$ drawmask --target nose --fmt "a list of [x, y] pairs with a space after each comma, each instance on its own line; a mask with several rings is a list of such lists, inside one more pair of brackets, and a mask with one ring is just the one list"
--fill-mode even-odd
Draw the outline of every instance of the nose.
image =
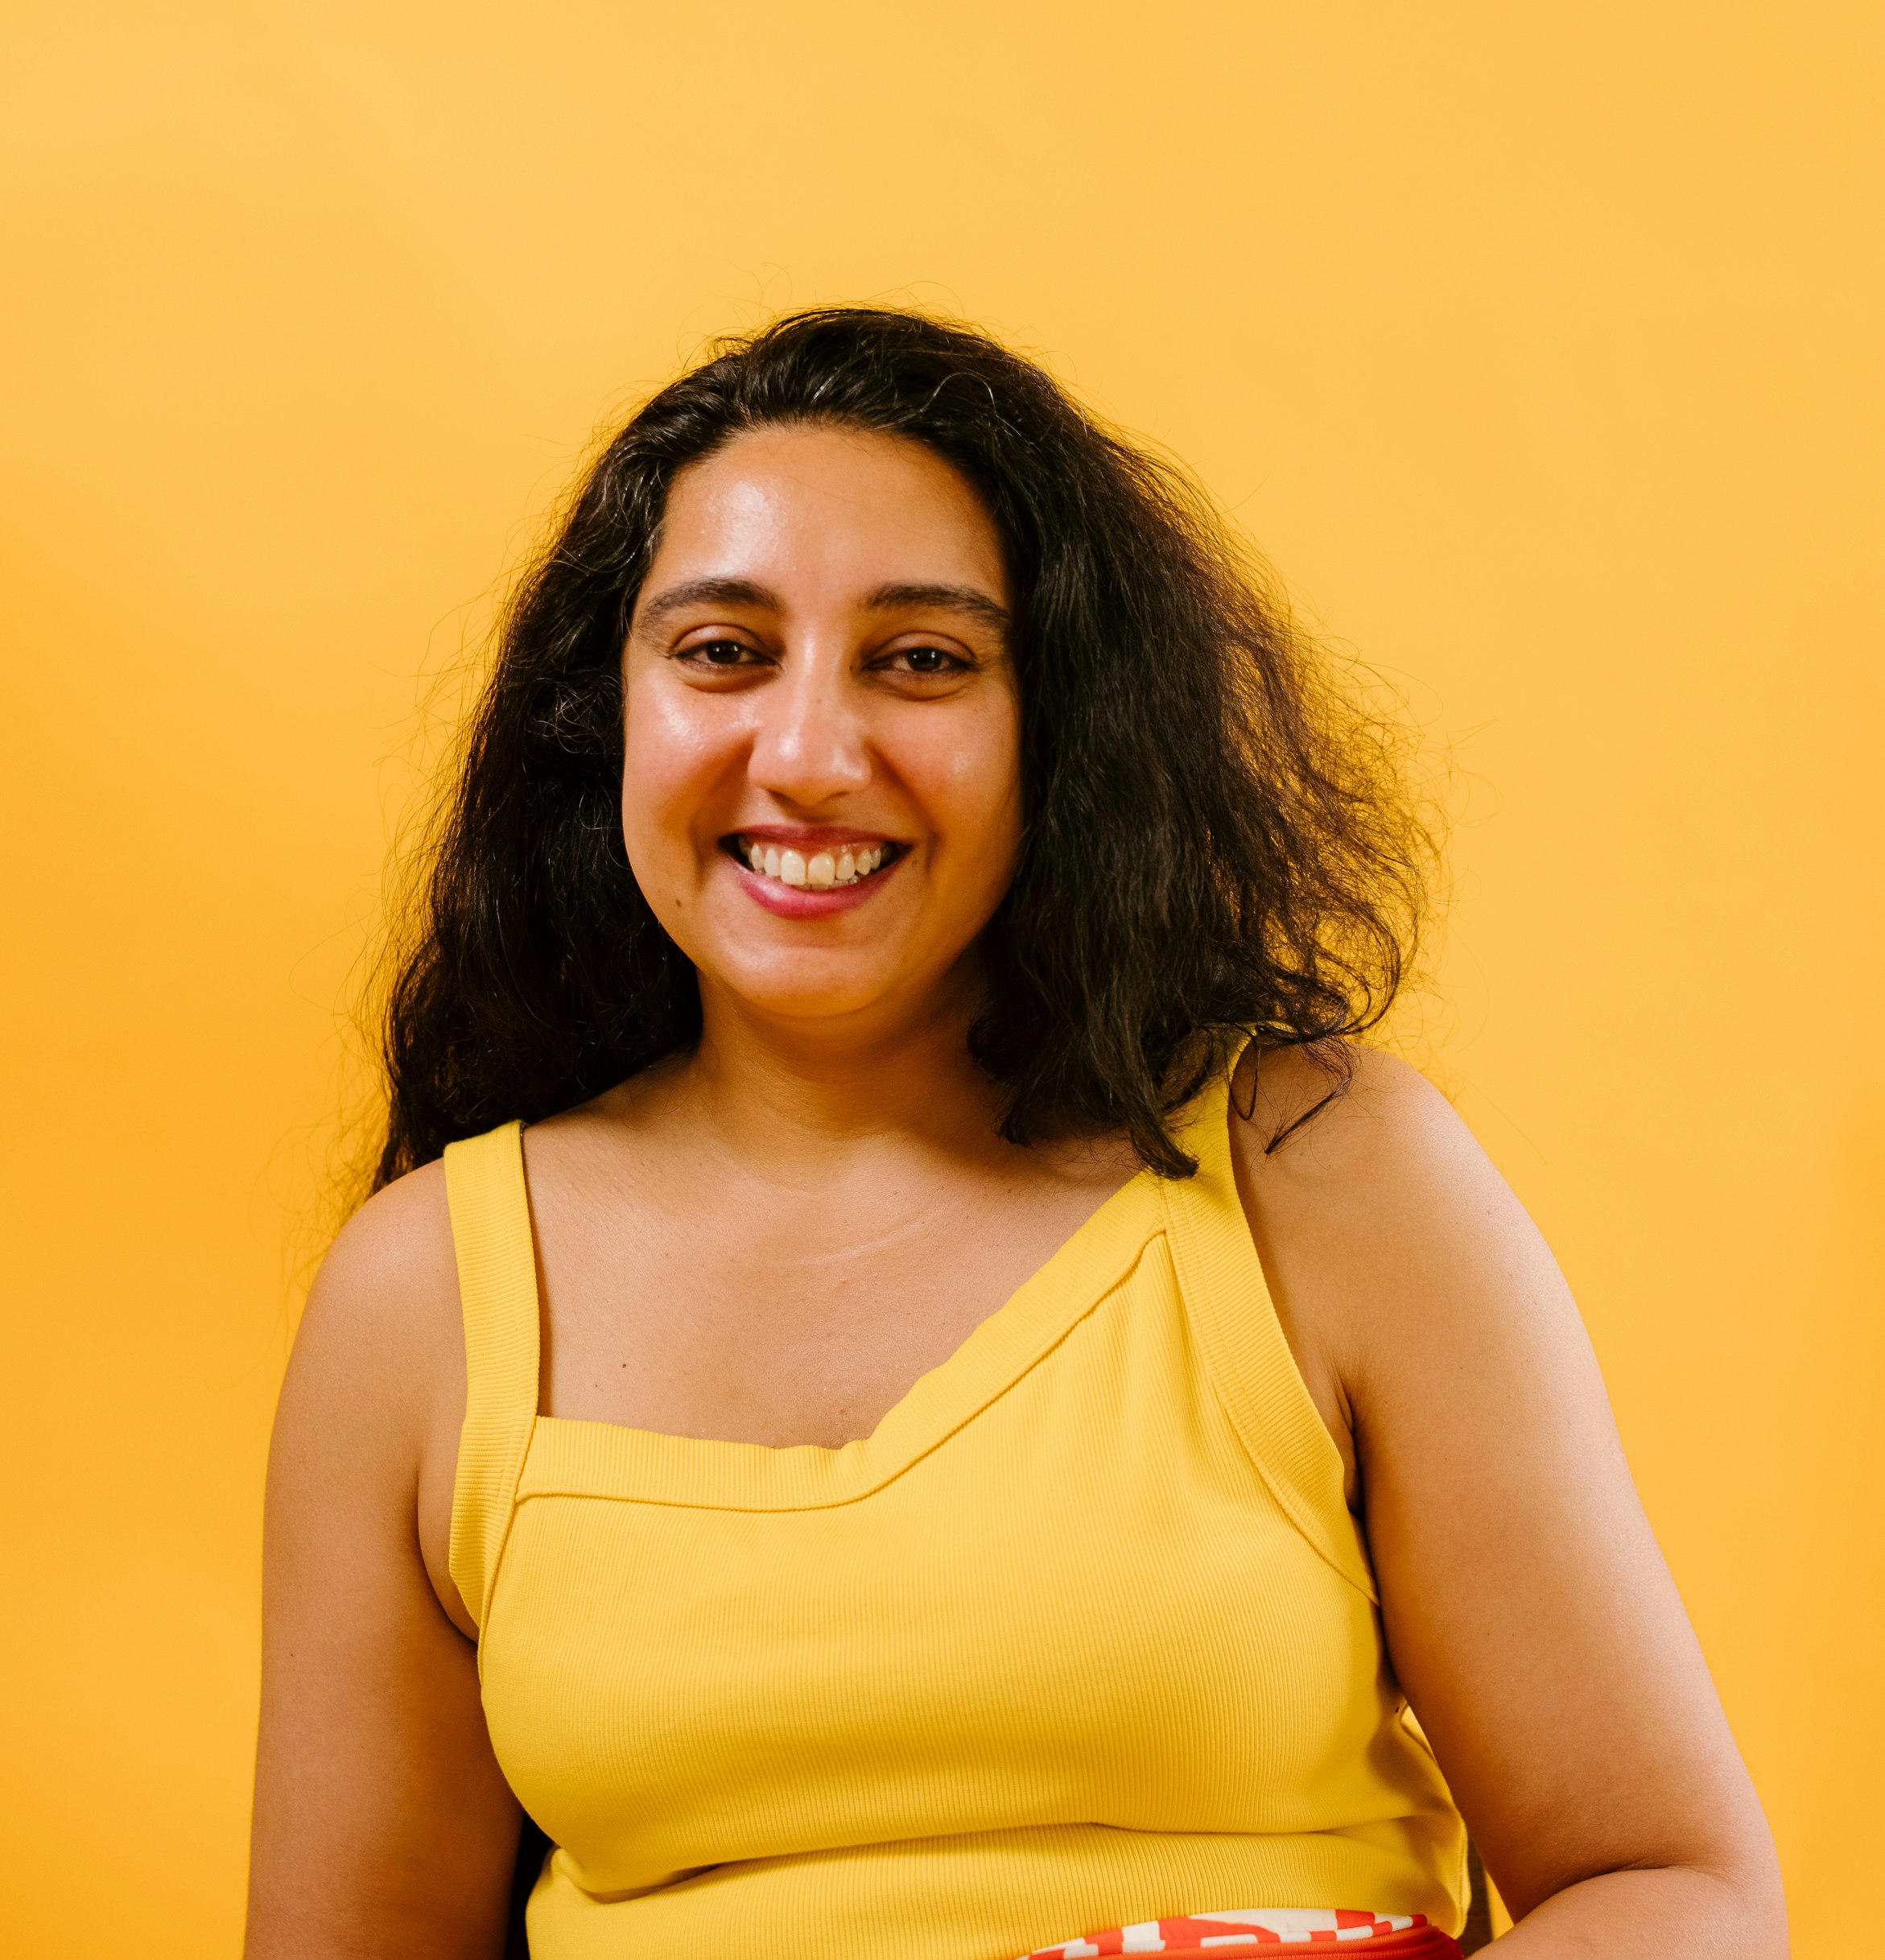
[[849, 683], [849, 675], [837, 664], [813, 658], [789, 661], [771, 685], [757, 692], [758, 720], [747, 772], [754, 786], [794, 805], [811, 808], [868, 786], [872, 771], [864, 721]]

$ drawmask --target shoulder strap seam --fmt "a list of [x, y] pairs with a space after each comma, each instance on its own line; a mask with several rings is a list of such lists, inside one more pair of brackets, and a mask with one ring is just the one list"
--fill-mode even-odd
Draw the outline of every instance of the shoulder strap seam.
[[466, 1401], [454, 1487], [450, 1562], [452, 1578], [482, 1634], [515, 1506], [517, 1487], [536, 1422], [540, 1354], [539, 1303], [519, 1124], [513, 1123], [447, 1149], [446, 1166], [465, 1346]]
[[[1212, 1289], [1198, 1268], [1196, 1252], [1183, 1213], [1196, 1195], [1186, 1186], [1167, 1186], [1165, 1194], [1169, 1223], [1168, 1240], [1179, 1283], [1182, 1306], [1196, 1333], [1211, 1384], [1248, 1461], [1274, 1501], [1305, 1542], [1342, 1579], [1377, 1607], [1378, 1591], [1360, 1554], [1347, 1558], [1342, 1546], [1331, 1542], [1318, 1511], [1302, 1491], [1270, 1460], [1251, 1426], [1254, 1412], [1243, 1372], [1227, 1359], [1222, 1332], [1208, 1302]], [[1261, 1301], [1251, 1302], [1252, 1310], [1275, 1314], [1266, 1288]]]

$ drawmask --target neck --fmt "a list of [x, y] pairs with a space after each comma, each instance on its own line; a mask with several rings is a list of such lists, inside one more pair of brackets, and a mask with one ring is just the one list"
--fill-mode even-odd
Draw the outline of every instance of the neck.
[[860, 1017], [796, 1021], [760, 1017], [703, 983], [702, 1035], [683, 1072], [697, 1107], [730, 1152], [781, 1169], [790, 1163], [847, 1155], [854, 1146], [896, 1138], [918, 1147], [984, 1158], [1008, 1149], [997, 1137], [1000, 1096], [969, 1054], [966, 1036], [976, 1000], [967, 976], [938, 990], [920, 1010], [874, 1023]]

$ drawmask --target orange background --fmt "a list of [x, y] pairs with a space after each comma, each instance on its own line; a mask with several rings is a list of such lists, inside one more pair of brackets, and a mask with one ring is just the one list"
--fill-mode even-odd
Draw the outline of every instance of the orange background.
[[792, 303], [899, 295], [966, 312], [1040, 353], [1099, 408], [1187, 457], [1276, 559], [1312, 622], [1396, 677], [1450, 778], [1457, 888], [1435, 1005], [1409, 1030], [1557, 1245], [1592, 1325], [1640, 1481], [1776, 1827], [1804, 1960], [1847, 1950], [1838, 1925], [1877, 1900], [1881, 1348], [1878, 543], [1880, 15], [1869, 5], [628, 5], [272, 0], [146, 7], [73, 0], [10, 23], [3, 110], [5, 691], [7, 1297], [0, 1384], [8, 1609], [0, 1621], [8, 1950], [47, 1960], [235, 1954], [256, 1674], [259, 1481], [269, 1413], [345, 1087], [344, 1001], [373, 922], [389, 840], [433, 745], [421, 716], [596, 427], [717, 332]]

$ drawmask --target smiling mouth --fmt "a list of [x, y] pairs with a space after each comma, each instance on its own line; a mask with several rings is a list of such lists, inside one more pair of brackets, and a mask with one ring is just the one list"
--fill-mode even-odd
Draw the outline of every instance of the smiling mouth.
[[756, 874], [792, 888], [819, 889], [857, 885], [892, 863], [908, 848], [886, 840], [868, 845], [851, 844], [806, 851], [739, 834], [723, 840], [722, 848]]

